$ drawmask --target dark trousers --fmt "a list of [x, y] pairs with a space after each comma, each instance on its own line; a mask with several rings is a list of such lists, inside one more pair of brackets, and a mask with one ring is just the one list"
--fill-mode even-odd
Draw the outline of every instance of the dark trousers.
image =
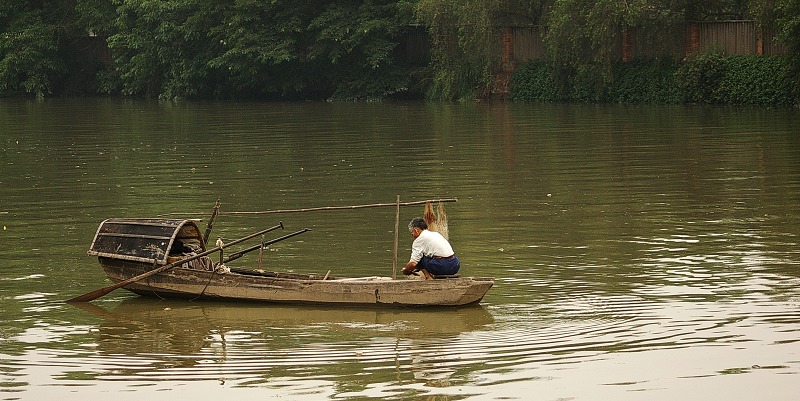
[[423, 256], [422, 258], [416, 267], [419, 269], [424, 269], [433, 275], [456, 275], [460, 268], [460, 262], [455, 255], [450, 258], [435, 258]]

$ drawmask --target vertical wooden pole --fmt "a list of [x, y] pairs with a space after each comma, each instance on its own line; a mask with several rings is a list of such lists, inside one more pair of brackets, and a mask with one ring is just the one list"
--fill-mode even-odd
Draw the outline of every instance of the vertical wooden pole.
[[633, 59], [632, 52], [632, 33], [630, 28], [625, 28], [622, 33], [622, 62], [625, 63], [629, 62]]
[[700, 49], [700, 31], [699, 26], [697, 22], [690, 22], [688, 26], [688, 45], [686, 53], [686, 57], [690, 56], [699, 51]]
[[398, 252], [399, 230], [399, 224], [400, 202], [400, 195], [397, 195], [396, 202], [395, 228], [394, 249], [392, 278], [396, 280], [397, 274]]
[[511, 27], [503, 27], [503, 49], [501, 57], [501, 63], [503, 71], [509, 73], [513, 72], [514, 68], [515, 59], [514, 44], [514, 37], [513, 32]]
[[758, 28], [757, 26], [757, 34], [756, 53], [759, 57], [764, 55], [764, 42], [763, 27], [759, 26]]
[[263, 267], [263, 258], [264, 246], [265, 240], [264, 242], [264, 237], [262, 234], [261, 241], [261, 246], [259, 249], [258, 264], [258, 268], [260, 271]]
[[209, 240], [210, 235], [213, 228], [213, 224], [216, 217], [219, 213], [220, 205], [220, 199], [217, 199], [211, 216], [207, 224], [205, 232], [203, 238], [205, 244], [207, 245]]

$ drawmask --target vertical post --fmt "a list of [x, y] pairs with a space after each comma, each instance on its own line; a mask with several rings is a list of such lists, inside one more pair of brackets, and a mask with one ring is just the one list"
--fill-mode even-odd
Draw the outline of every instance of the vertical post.
[[757, 34], [756, 53], [759, 57], [764, 55], [764, 42], [763, 27], [759, 26], [755, 29], [757, 29]]
[[630, 28], [625, 28], [622, 33], [622, 62], [625, 63], [632, 61], [632, 33]]
[[393, 265], [392, 278], [396, 280], [397, 274], [398, 252], [399, 230], [399, 223], [400, 201], [400, 195], [397, 195], [396, 202], [395, 227], [394, 248], [393, 261]]
[[686, 53], [687, 57], [692, 55], [700, 50], [700, 32], [699, 27], [697, 22], [690, 22], [688, 26], [688, 45]]
[[265, 242], [263, 234], [261, 237], [261, 247], [259, 248], [258, 265], [258, 269], [261, 270], [263, 265], [263, 258], [264, 244]]
[[503, 49], [501, 57], [501, 63], [503, 71], [508, 73], [513, 72], [514, 68], [515, 59], [514, 44], [514, 37], [513, 32], [511, 27], [503, 27]]
[[205, 244], [207, 245], [209, 240], [210, 235], [212, 230], [214, 221], [219, 212], [220, 206], [220, 199], [217, 199], [211, 216], [207, 224], [205, 232], [203, 238]]

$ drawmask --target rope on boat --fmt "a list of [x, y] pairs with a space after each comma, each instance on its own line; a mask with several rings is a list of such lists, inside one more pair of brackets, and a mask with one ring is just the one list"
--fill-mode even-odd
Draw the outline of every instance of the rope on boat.
[[[225, 274], [230, 273], [231, 270], [224, 264], [223, 251], [224, 250], [220, 249], [220, 259], [219, 263], [213, 264], [211, 268], [211, 274], [208, 280], [201, 291], [197, 296], [192, 299], [192, 301], [196, 300], [202, 297], [205, 293], [208, 287], [216, 274]], [[215, 244], [219, 248], [225, 246], [221, 238], [218, 238]]]

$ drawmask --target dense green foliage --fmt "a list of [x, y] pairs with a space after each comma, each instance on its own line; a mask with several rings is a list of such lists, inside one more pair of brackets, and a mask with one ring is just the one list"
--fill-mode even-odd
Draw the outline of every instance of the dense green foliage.
[[[739, 0], [634, 0], [621, 2], [616, 0], [562, 0], [554, 2], [548, 14], [545, 35], [545, 42], [552, 62], [565, 74], [573, 78], [575, 92], [569, 97], [584, 101], [595, 101], [607, 96], [605, 91], [609, 83], [619, 82], [619, 71], [613, 71], [618, 60], [617, 47], [624, 30], [635, 30], [648, 36], [647, 42], [651, 47], [666, 46], [670, 42], [663, 39], [674, 37], [674, 32], [681, 32], [686, 21], [717, 19], [744, 18], [748, 13], [747, 4], [771, 0], [754, 0], [750, 2]], [[635, 63], [627, 68], [634, 74], [644, 66]], [[648, 101], [654, 95], [646, 95], [643, 100]], [[630, 95], [622, 95], [622, 99], [630, 99]], [[661, 78], [662, 84], [669, 84]]]
[[595, 88], [593, 83], [574, 79], [560, 83], [555, 67], [541, 61], [527, 63], [516, 70], [511, 83], [511, 99], [521, 101], [585, 101], [588, 92], [600, 93], [592, 101], [623, 103], [693, 103], [759, 105], [791, 105], [793, 101], [789, 84], [792, 80], [787, 56], [739, 56], [723, 57], [717, 53], [700, 54], [682, 63], [666, 59], [646, 60], [642, 59], [624, 63], [616, 63], [612, 68], [613, 80], [601, 88]]
[[735, 56], [725, 57], [715, 54], [706, 54], [692, 59], [682, 65], [677, 75], [684, 101], [695, 103], [740, 104], [750, 105], [791, 105], [792, 101], [788, 57], [780, 56]]
[[671, 59], [663, 58], [654, 60], [638, 59], [626, 63], [616, 62], [613, 69], [613, 80], [608, 86], [604, 100], [619, 103], [677, 103], [680, 99], [679, 92], [676, 88], [678, 84], [676, 73], [679, 67], [678, 63]]
[[725, 73], [725, 61], [719, 53], [712, 53], [696, 55], [687, 61], [678, 72], [678, 86], [682, 95], [683, 100], [689, 103], [719, 103], [723, 100], [722, 85], [721, 86]]
[[[304, 2], [285, 0], [0, 0], [0, 95], [102, 94], [174, 99], [188, 98], [379, 99], [395, 96], [422, 96], [442, 100], [471, 100], [491, 93], [496, 82], [504, 82], [512, 66], [501, 63], [503, 26], [539, 26], [547, 53], [545, 58], [519, 67], [510, 86], [513, 99], [542, 101], [683, 102], [757, 104], [792, 104], [800, 101], [800, 0], [562, 0], [315, 0]], [[632, 31], [651, 48], [663, 45], [667, 51], [673, 42], [659, 39], [681, 36], [687, 21], [724, 19], [755, 18], [761, 27], [773, 29], [789, 48], [788, 57], [724, 57], [712, 53], [696, 55], [680, 63], [665, 59], [619, 63], [621, 34]], [[418, 29], [413, 26], [420, 23], [430, 36], [430, 64], [416, 65], [405, 58], [407, 32]], [[92, 45], [107, 42], [111, 56], [86, 53]]]
[[255, 0], [126, 0], [118, 6], [114, 33], [109, 38], [109, 47], [116, 53], [115, 66], [123, 94], [176, 98], [189, 97], [282, 97], [305, 96], [342, 99], [380, 98], [405, 90], [408, 85], [408, 70], [397, 61], [395, 50], [398, 36], [410, 23], [411, 12], [409, 3], [390, 1], [320, 1], [299, 3], [287, 0], [266, 2]]
[[53, 10], [42, 8], [34, 1], [6, 1], [0, 2], [0, 94], [17, 93], [29, 93], [41, 96], [50, 93], [56, 80], [65, 73], [66, 67], [64, 61], [56, 56], [59, 50], [57, 39], [61, 33], [52, 17]]
[[763, 105], [792, 105], [791, 83], [788, 59], [784, 57], [773, 56], [767, 57], [741, 56], [734, 56], [727, 59], [727, 69], [722, 84], [725, 89], [724, 103]]
[[[674, 10], [667, 8], [662, 1], [641, 0], [629, 2], [621, 2], [614, 0], [562, 0], [554, 3], [548, 18], [544, 39], [551, 60], [575, 81], [573, 97], [588, 101], [595, 100], [600, 96], [603, 88], [612, 78], [611, 68], [615, 60], [615, 46], [623, 28], [630, 28], [646, 24], [654, 25], [667, 21], [677, 20]], [[651, 17], [647, 10], [653, 10], [657, 15]]]
[[510, 99], [517, 101], [530, 101], [543, 102], [558, 101], [563, 99], [559, 89], [557, 73], [550, 63], [543, 61], [531, 61], [519, 67], [515, 72], [509, 84]]
[[470, 100], [480, 97], [489, 91], [500, 50], [497, 45], [500, 33], [500, 27], [521, 24], [541, 23], [540, 18], [553, 0], [419, 0], [416, 9], [417, 20], [427, 28], [432, 40], [432, 75], [427, 93], [428, 99], [445, 100]]
[[494, 47], [489, 44], [489, 35], [486, 34], [491, 25], [492, 2], [479, 1], [441, 0], [421, 0], [417, 8], [418, 18], [428, 29], [433, 42], [432, 53], [433, 75], [427, 97], [438, 99], [460, 99], [474, 97], [480, 87], [488, 85], [491, 76], [490, 71], [495, 58], [493, 53]]
[[64, 40], [85, 36], [90, 32], [106, 37], [113, 56], [113, 64], [88, 80], [94, 81], [85, 87], [105, 93], [173, 99], [181, 98], [298, 97], [349, 99], [381, 98], [406, 91], [413, 71], [402, 63], [397, 54], [399, 39], [412, 22], [414, 2], [405, 1], [348, 1], [318, 0], [310, 2], [243, 0], [64, 0], [49, 2], [24, 2], [20, 5], [12, 0], [0, 0], [0, 89], [0, 94], [31, 93], [41, 95], [53, 92], [56, 84], [64, 84], [64, 76], [86, 70], [85, 66], [67, 66], [79, 52]]
[[[789, 65], [788, 67], [790, 76], [795, 77], [790, 83], [793, 98], [800, 102], [800, 77], [800, 59], [800, 0], [776, 0], [777, 3], [776, 12], [777, 17], [776, 24], [780, 29], [780, 35], [789, 48]], [[769, 0], [760, 0], [764, 2]]]

